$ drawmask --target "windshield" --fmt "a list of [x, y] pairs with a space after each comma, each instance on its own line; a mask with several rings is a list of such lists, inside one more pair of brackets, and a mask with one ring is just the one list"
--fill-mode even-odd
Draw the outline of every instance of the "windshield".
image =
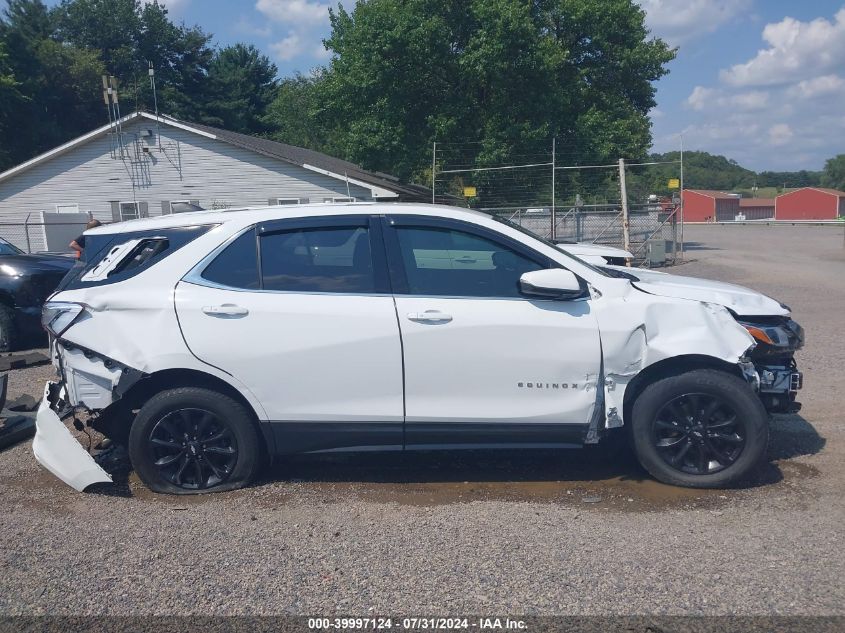
[[0, 237], [0, 255], [14, 255], [23, 254], [23, 251], [19, 249], [4, 239]]
[[518, 224], [495, 214], [489, 214], [491, 218], [541, 242], [553, 248], [560, 253], [584, 266], [597, 274], [606, 277], [612, 276], [608, 272], [585, 261], [560, 248], [560, 244], [556, 244], [542, 237]]

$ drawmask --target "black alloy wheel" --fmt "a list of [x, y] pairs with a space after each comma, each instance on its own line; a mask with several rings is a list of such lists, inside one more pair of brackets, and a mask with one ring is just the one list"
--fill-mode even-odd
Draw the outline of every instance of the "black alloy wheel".
[[664, 462], [672, 468], [691, 475], [704, 475], [716, 473], [725, 469], [737, 461], [745, 448], [747, 433], [743, 420], [726, 400], [715, 395], [702, 393], [687, 393], [672, 399], [659, 409], [652, 426], [652, 436], [655, 448]]
[[238, 460], [238, 444], [234, 433], [225, 420], [211, 411], [198, 408], [182, 408], [168, 413], [158, 420], [149, 434], [148, 443], [154, 466], [158, 469], [160, 476], [173, 485], [188, 490], [200, 490], [220, 485], [230, 477]]

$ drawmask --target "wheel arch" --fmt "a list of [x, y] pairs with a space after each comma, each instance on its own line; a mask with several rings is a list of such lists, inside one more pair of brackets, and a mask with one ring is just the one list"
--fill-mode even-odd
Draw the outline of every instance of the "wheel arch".
[[737, 365], [712, 356], [693, 354], [673, 357], [655, 363], [645, 368], [632, 379], [626, 388], [623, 403], [623, 419], [626, 427], [630, 428], [633, 404], [641, 393], [650, 385], [664, 378], [699, 369], [713, 369], [744, 378], [741, 368]]
[[[271, 456], [276, 452], [273, 436], [267, 424], [263, 424], [254, 406], [236, 387], [219, 377], [196, 369], [179, 368], [177, 369], [164, 369], [143, 376], [127, 388], [116, 402], [108, 408], [117, 407], [124, 412], [140, 409], [148, 400], [161, 391], [185, 387], [203, 388], [218, 392], [230, 397], [244, 407], [249, 414], [250, 419], [261, 439], [261, 444], [266, 456]], [[124, 431], [128, 435], [129, 424]]]

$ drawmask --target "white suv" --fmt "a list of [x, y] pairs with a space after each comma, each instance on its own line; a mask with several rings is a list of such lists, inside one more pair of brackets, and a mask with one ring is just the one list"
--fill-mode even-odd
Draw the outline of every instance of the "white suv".
[[765, 457], [769, 411], [796, 411], [795, 394], [802, 380], [792, 357], [804, 336], [783, 305], [746, 288], [625, 268], [595, 268], [513, 225], [479, 212], [433, 205], [338, 204], [200, 212], [133, 221], [91, 230], [86, 235], [86, 258], [64, 280], [42, 314], [60, 380], [46, 386], [33, 447], [38, 461], [77, 490], [110, 477], [72, 436], [60, 419], [87, 409], [87, 423], [127, 448], [134, 469], [151, 490], [173, 494], [233, 489], [249, 483], [265, 456], [321, 451], [501, 447], [578, 446], [597, 442], [625, 425], [642, 466], [663, 482], [696, 487], [726, 486], [746, 474]]

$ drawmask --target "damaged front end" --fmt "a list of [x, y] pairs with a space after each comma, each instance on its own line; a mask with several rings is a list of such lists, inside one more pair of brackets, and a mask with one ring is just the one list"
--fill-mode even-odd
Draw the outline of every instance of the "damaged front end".
[[[75, 428], [82, 431], [87, 426], [104, 435], [116, 440], [110, 421], [117, 417], [125, 418], [126, 412], [121, 404], [121, 396], [142, 377], [143, 373], [59, 337], [84, 313], [84, 305], [69, 303], [47, 303], [43, 316], [43, 324], [50, 334], [51, 358], [61, 380], [46, 383], [44, 395], [36, 417], [36, 433], [33, 443], [33, 451], [38, 462], [60, 479], [80, 492], [93, 483], [109, 483], [113, 480], [89, 452], [79, 443], [63, 422], [73, 416]], [[85, 413], [83, 419], [77, 416], [81, 412]]]
[[62, 420], [70, 416], [74, 410], [68, 403], [66, 389], [61, 383], [48, 382], [45, 387], [44, 396], [38, 410], [36, 420], [36, 432], [32, 446], [37, 461], [54, 475], [78, 491], [82, 491], [87, 487], [96, 483], [112, 483], [111, 477], [94, 459], [73, 436]]
[[796, 401], [797, 392], [803, 387], [803, 374], [798, 370], [794, 355], [804, 345], [804, 332], [802, 327], [788, 316], [736, 316], [737, 320], [755, 340], [755, 346], [745, 360], [752, 366], [758, 377], [758, 395], [769, 413], [795, 413], [801, 409], [801, 404]]

